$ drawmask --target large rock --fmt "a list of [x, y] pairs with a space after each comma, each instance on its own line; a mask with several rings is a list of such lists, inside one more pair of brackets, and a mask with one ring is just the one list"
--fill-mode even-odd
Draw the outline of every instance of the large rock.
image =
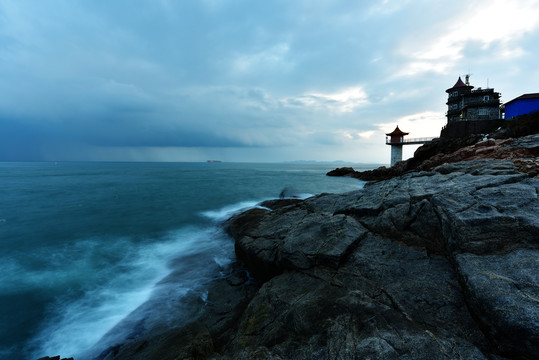
[[365, 228], [353, 218], [342, 215], [333, 215], [334, 204], [328, 204], [328, 199], [339, 201], [343, 197], [335, 194], [309, 199], [295, 206], [281, 208], [272, 211], [259, 209], [255, 209], [233, 217], [228, 223], [231, 234], [237, 238], [236, 245], [236, 253], [260, 279], [266, 280], [289, 269], [309, 269], [317, 265], [326, 265], [336, 269], [347, 254], [355, 247], [357, 243], [366, 232]]
[[351, 167], [341, 167], [343, 168], [338, 168], [327, 173], [326, 175], [329, 176], [353, 176], [351, 175], [355, 172], [353, 168]]
[[226, 348], [226, 352], [247, 358], [255, 354], [270, 359], [334, 359], [345, 358], [434, 359], [535, 358], [539, 348], [539, 292], [537, 277], [539, 273], [539, 180], [519, 171], [518, 160], [479, 160], [441, 165], [432, 171], [413, 173], [386, 181], [368, 184], [363, 190], [341, 195], [323, 195], [275, 209], [258, 210], [238, 215], [226, 223], [236, 240], [237, 255], [266, 282], [251, 301], [242, 317], [237, 335]]
[[479, 349], [487, 346], [486, 340], [465, 310], [465, 302], [448, 260], [441, 257], [430, 258], [425, 253], [386, 239], [370, 235], [364, 239], [349, 260], [338, 269], [318, 268], [305, 271], [292, 271], [273, 278], [264, 285], [246, 309], [240, 324], [239, 333], [228, 350], [233, 353], [248, 349], [260, 352], [260, 348], [269, 349], [271, 357], [286, 359], [362, 359], [369, 357], [381, 359], [424, 359], [457, 358], [459, 353], [465, 359], [486, 359]]

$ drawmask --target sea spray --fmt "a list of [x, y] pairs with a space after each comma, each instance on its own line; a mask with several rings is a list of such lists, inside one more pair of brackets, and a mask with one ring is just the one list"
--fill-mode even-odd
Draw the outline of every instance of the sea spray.
[[[72, 356], [78, 359], [90, 358], [116, 340], [120, 342], [132, 333], [133, 329], [128, 326], [117, 326], [130, 317], [129, 323], [134, 324], [143, 317], [135, 310], [141, 309], [143, 304], [151, 299], [153, 305], [144, 309], [144, 317], [168, 324], [181, 316], [172, 312], [170, 301], [177, 301], [190, 291], [196, 290], [210, 277], [216, 274], [214, 270], [222, 264], [216, 264], [214, 258], [218, 257], [223, 265], [233, 256], [233, 250], [229, 239], [217, 229], [209, 227], [204, 229], [188, 228], [172, 232], [159, 242], [150, 243], [133, 250], [125, 249], [128, 255], [125, 260], [111, 270], [110, 278], [100, 286], [88, 291], [79, 299], [73, 302], [58, 301], [51, 311], [39, 334], [31, 342], [32, 355], [36, 358], [49, 354], [59, 353], [63, 356]], [[109, 338], [103, 338], [107, 333]]]
[[224, 221], [230, 217], [235, 214], [257, 206], [257, 205], [264, 200], [259, 201], [246, 201], [235, 204], [229, 205], [217, 210], [212, 210], [204, 211], [199, 214], [210, 219], [216, 222]]

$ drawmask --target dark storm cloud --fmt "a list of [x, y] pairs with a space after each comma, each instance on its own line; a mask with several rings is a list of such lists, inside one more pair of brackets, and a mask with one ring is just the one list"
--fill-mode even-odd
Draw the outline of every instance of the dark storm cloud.
[[[120, 159], [122, 148], [139, 148], [141, 153], [147, 148], [168, 150], [176, 147], [237, 149], [233, 156], [240, 161], [248, 146], [266, 150], [263, 160], [285, 160], [282, 155], [297, 148], [311, 155], [341, 157], [327, 152], [357, 155], [349, 147], [365, 142], [383, 152], [383, 127], [402, 118], [444, 117], [444, 90], [454, 83], [457, 76], [471, 69], [478, 87], [486, 79], [509, 99], [523, 92], [535, 92], [539, 78], [533, 41], [537, 36], [538, 1], [495, 2], [457, 2], [375, 0], [358, 3], [347, 1], [248, 1], [244, 0], [156, 1], [51, 1], [4, 0], [0, 5], [0, 159], [51, 159], [50, 149], [54, 149], [54, 158], [62, 158], [62, 152], [97, 158], [88, 152], [104, 153], [106, 148], [115, 148]], [[418, 120], [418, 130], [427, 127]]]

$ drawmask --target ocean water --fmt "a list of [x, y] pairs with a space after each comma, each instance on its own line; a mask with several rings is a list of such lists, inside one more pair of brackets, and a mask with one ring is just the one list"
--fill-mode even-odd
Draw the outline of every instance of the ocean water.
[[[95, 345], [108, 332], [136, 309], [140, 309], [150, 297], [166, 304], [168, 298], [180, 303], [183, 295], [196, 290], [204, 297], [204, 283], [219, 274], [219, 269], [234, 259], [233, 241], [222, 230], [219, 224], [235, 212], [255, 206], [261, 201], [276, 198], [281, 194], [303, 198], [324, 192], [340, 193], [361, 188], [364, 183], [356, 179], [327, 177], [326, 172], [341, 165], [335, 164], [255, 164], [233, 163], [0, 163], [0, 357], [14, 359], [36, 359], [43, 356], [73, 357], [77, 360], [91, 358], [95, 353]], [[172, 272], [174, 281], [165, 281]]]

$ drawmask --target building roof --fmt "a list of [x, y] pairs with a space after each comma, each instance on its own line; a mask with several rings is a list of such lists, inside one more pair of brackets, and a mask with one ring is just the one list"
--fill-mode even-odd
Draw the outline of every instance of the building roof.
[[409, 134], [408, 132], [404, 132], [400, 130], [398, 126], [393, 130], [394, 131], [390, 133], [386, 133], [386, 135], [391, 136], [400, 135], [404, 136]]
[[467, 85], [463, 82], [460, 76], [459, 77], [457, 81], [453, 87], [446, 90], [446, 92], [448, 92], [454, 89], [464, 87], [473, 88], [473, 86]]
[[457, 81], [453, 87], [454, 88], [463, 87], [467, 86], [462, 80], [460, 76], [459, 77]]
[[520, 96], [505, 103], [505, 105], [506, 105], [518, 100], [531, 99], [539, 99], [539, 93], [531, 93], [527, 94], [524, 94]]

